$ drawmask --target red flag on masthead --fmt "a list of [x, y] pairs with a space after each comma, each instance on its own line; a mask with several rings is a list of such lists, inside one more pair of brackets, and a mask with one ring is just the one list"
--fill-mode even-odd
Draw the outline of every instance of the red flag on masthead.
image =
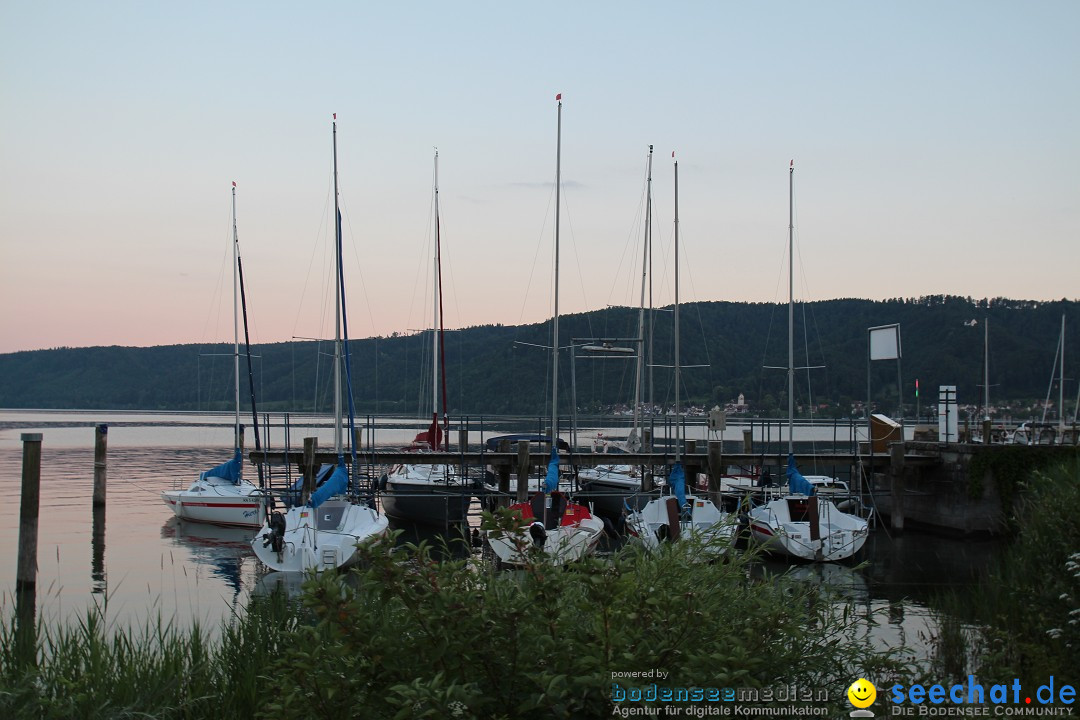
[[556, 99], [557, 101], [561, 101], [561, 93], [559, 93], [558, 95], [557, 93]]
[[232, 185], [235, 189], [236, 185], [236, 182], [234, 181], [232, 181]]
[[791, 168], [793, 168], [794, 162], [792, 158], [790, 165]]
[[337, 112], [333, 113], [333, 119], [336, 120], [336, 113]]

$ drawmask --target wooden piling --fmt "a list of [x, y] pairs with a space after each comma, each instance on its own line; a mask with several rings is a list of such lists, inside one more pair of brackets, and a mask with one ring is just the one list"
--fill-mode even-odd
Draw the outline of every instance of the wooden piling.
[[890, 443], [890, 469], [892, 504], [891, 526], [895, 534], [902, 534], [904, 530], [905, 510], [904, 506], [905, 484], [905, 472], [904, 465], [905, 461], [904, 444], [900, 442]]
[[16, 585], [17, 592], [36, 592], [38, 522], [40, 499], [40, 473], [42, 433], [22, 433], [21, 438], [23, 445], [21, 500]]
[[517, 485], [516, 502], [524, 502], [528, 496], [528, 488], [529, 476], [531, 468], [530, 451], [530, 443], [526, 440], [521, 440], [518, 444]]
[[743, 434], [743, 453], [748, 455], [753, 453], [753, 433], [752, 428], [744, 428], [742, 432]]
[[722, 443], [718, 440], [710, 440], [708, 443], [708, 468], [709, 488], [710, 498], [716, 505], [720, 506], [720, 492], [724, 470], [722, 452]]
[[461, 452], [468, 452], [468, 430], [464, 425], [458, 427], [458, 445]]
[[[510, 494], [510, 478], [511, 470], [509, 462], [503, 464], [499, 464], [494, 467], [497, 474], [499, 491], [504, 497]], [[509, 438], [501, 438], [496, 449], [500, 453], [509, 453], [511, 444]]]
[[642, 439], [642, 452], [652, 452], [653, 440], [653, 434], [651, 428], [644, 428], [641, 435]]
[[306, 504], [315, 488], [315, 480], [317, 469], [315, 463], [315, 458], [318, 448], [318, 441], [317, 437], [308, 437], [303, 440], [304, 448], [303, 453], [303, 465], [302, 469], [303, 481], [301, 499], [301, 504]]
[[36, 588], [38, 523], [40, 499], [40, 470], [42, 433], [22, 433], [21, 438], [23, 445], [22, 480], [16, 586], [16, 633], [15, 642], [16, 658], [21, 662], [33, 664], [36, 653]]
[[103, 508], [106, 504], [107, 453], [107, 438], [108, 426], [104, 424], [98, 424], [95, 429], [94, 464], [94, 473], [92, 503], [95, 508], [99, 507]]

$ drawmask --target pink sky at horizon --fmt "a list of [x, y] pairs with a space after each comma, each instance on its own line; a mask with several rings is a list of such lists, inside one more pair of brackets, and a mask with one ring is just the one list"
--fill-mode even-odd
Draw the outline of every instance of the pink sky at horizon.
[[767, 8], [731, 3], [685, 3], [661, 10], [637, 3], [529, 7], [471, 6], [412, 14], [407, 8], [328, 3], [315, 6], [85, 4], [5, 4], [0, 15], [0, 270], [0, 353], [55, 347], [231, 342], [230, 182], [238, 182], [238, 227], [255, 343], [325, 335], [329, 327], [330, 118], [337, 111], [351, 337], [362, 338], [429, 326], [432, 156], [438, 145], [447, 327], [541, 322], [551, 316], [556, 93], [563, 93], [562, 313], [637, 303], [646, 147], [654, 145], [656, 304], [671, 302], [672, 149], [679, 151], [683, 300], [786, 302], [787, 162], [795, 157], [798, 298], [811, 300], [949, 295], [1046, 301], [1078, 297], [1080, 198], [1073, 175], [1080, 159], [1080, 95], [1080, 50], [1070, 34], [1080, 21], [1080, 5], [1071, 2], [785, 6], [781, 21]]

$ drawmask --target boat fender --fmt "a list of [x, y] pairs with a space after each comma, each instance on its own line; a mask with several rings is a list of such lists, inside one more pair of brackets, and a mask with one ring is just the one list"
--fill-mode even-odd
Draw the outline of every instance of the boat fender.
[[547, 537], [547, 531], [542, 522], [536, 521], [529, 526], [529, 533], [535, 546], [541, 548], [545, 545]]
[[286, 523], [284, 515], [280, 512], [275, 511], [271, 514], [268, 522], [268, 526], [270, 531], [264, 538], [263, 547], [270, 546], [275, 553], [282, 553], [284, 542], [284, 535], [286, 528]]

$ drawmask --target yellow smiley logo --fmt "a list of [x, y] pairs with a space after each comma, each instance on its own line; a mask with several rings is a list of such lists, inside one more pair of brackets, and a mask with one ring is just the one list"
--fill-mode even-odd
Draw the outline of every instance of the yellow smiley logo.
[[876, 698], [876, 690], [875, 686], [865, 679], [861, 678], [857, 680], [848, 688], [847, 695], [850, 702], [854, 707], [862, 709], [872, 705]]

